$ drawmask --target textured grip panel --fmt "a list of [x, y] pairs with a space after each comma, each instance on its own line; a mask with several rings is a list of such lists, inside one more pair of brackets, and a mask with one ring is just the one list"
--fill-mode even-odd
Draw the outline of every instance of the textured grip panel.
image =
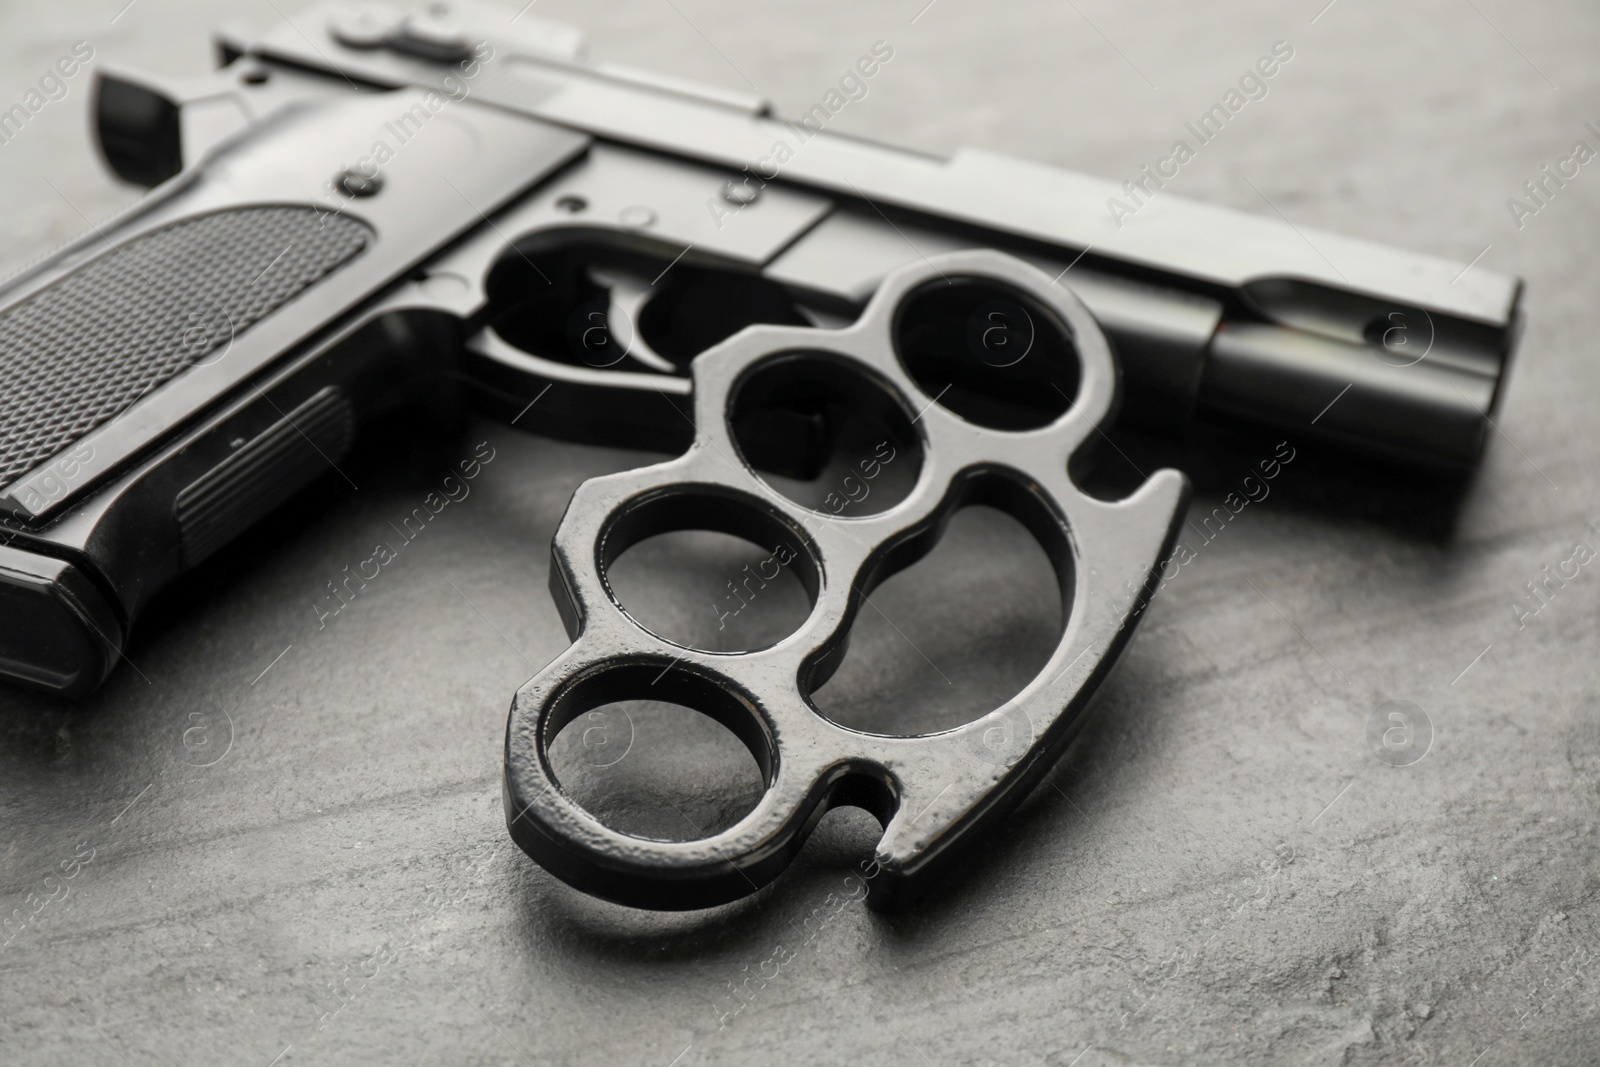
[[301, 206], [250, 206], [178, 221], [116, 246], [27, 299], [0, 312], [0, 485], [6, 484], [122, 412], [143, 395], [187, 368], [223, 359], [235, 336], [362, 252], [373, 235], [364, 223]]
[[179, 528], [184, 567], [196, 565], [342, 459], [353, 440], [355, 425], [350, 404], [335, 386], [325, 387], [178, 494], [173, 513]]

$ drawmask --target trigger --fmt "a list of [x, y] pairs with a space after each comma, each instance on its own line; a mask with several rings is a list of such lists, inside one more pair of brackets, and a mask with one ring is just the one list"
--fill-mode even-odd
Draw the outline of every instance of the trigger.
[[639, 363], [658, 371], [676, 375], [680, 369], [669, 360], [654, 351], [642, 336], [639, 327], [640, 313], [653, 292], [651, 286], [628, 274], [591, 267], [588, 271], [590, 279], [608, 292], [607, 328], [612, 338], [621, 344], [626, 355]]

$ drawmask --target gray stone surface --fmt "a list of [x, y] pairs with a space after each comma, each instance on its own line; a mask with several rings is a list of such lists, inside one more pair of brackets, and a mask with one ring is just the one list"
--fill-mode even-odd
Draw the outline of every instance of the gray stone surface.
[[[354, 460], [361, 491], [324, 483], [165, 600], [102, 695], [75, 708], [0, 692], [0, 905], [36, 915], [0, 949], [0, 1060], [10, 1064], [595, 1063], [1229, 1064], [1233, 1063], [1600, 1063], [1594, 968], [1600, 757], [1595, 650], [1600, 590], [1589, 567], [1522, 627], [1512, 607], [1523, 585], [1570, 555], [1576, 540], [1598, 547], [1594, 262], [1600, 178], [1589, 166], [1519, 232], [1505, 200], [1600, 120], [1594, 62], [1600, 23], [1588, 3], [1337, 3], [1027, 2], [770, 3], [539, 0], [535, 13], [588, 27], [602, 56], [740, 88], [746, 75], [790, 113], [809, 107], [855, 56], [883, 37], [897, 57], [840, 127], [937, 151], [971, 143], [1112, 176], [1132, 175], [1278, 38], [1296, 51], [1271, 88], [1185, 170], [1174, 193], [1442, 254], [1528, 278], [1528, 330], [1484, 470], [1448, 537], [1408, 534], [1359, 492], [1316, 504], [1311, 461], [1286, 468], [1277, 497], [1248, 510], [1165, 590], [1075, 752], [961, 878], [915, 913], [883, 918], [842, 897], [875, 827], [854, 812], [830, 815], [794, 869], [766, 893], [708, 914], [652, 915], [597, 903], [555, 882], [508, 843], [500, 810], [498, 753], [509, 693], [566, 643], [544, 587], [548, 541], [573, 486], [648, 457], [555, 443], [481, 423], [466, 442], [380, 441]], [[0, 105], [10, 105], [74, 39], [91, 40], [101, 61], [201, 70], [210, 22], [280, 18], [273, 1], [138, 0], [93, 2], [0, 7]], [[885, 606], [945, 675], [1004, 685], [990, 633], [1035, 633], [1027, 564], [986, 546], [982, 524], [922, 582], [910, 571]], [[133, 197], [104, 176], [88, 144], [84, 77], [0, 151], [6, 267], [18, 267]], [[311, 604], [436, 482], [434, 471], [487, 438], [498, 451], [483, 477], [353, 603], [319, 630]], [[732, 801], [704, 768], [739, 770], [717, 738], [671, 730], [642, 711], [626, 767], [714, 811]], [[938, 700], [911, 650], [873, 633], [867, 667], [836, 679], [841, 705]], [[1367, 748], [1368, 719], [1389, 699], [1420, 704], [1436, 730], [1428, 756], [1407, 768], [1381, 765]], [[1203, 479], [1202, 508], [1244, 472], [1219, 467]]]

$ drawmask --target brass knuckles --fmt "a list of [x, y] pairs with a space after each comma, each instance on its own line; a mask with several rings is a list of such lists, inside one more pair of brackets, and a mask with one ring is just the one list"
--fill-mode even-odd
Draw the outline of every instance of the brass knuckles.
[[[1172, 542], [1189, 489], [1181, 473], [1162, 469], [1127, 499], [1108, 503], [1086, 496], [1068, 477], [1068, 460], [1114, 409], [1118, 376], [1106, 341], [1084, 305], [1033, 267], [996, 251], [948, 254], [889, 275], [859, 320], [843, 330], [754, 326], [699, 356], [693, 365], [696, 440], [683, 456], [654, 466], [586, 481], [575, 493], [554, 537], [550, 585], [574, 644], [518, 691], [509, 714], [503, 792], [510, 834], [539, 864], [578, 889], [627, 905], [657, 909], [700, 909], [739, 898], [772, 881], [794, 856], [824, 810], [840, 802], [865, 807], [886, 827], [867, 877], [869, 906], [886, 909], [908, 903], [1030, 792], [1065, 749], [1136, 622], [1147, 593]], [[1068, 610], [1061, 640], [1043, 671], [999, 710], [956, 729], [923, 736], [889, 737], [850, 730], [823, 718], [806, 697], [840, 663], [854, 616], [874, 584], [928, 552], [958, 507], [979, 501], [1003, 507], [1031, 529], [1052, 560]], [[759, 363], [795, 351], [831, 354], [894, 395], [922, 437], [922, 469], [908, 497], [882, 513], [844, 520], [800, 508], [763, 481], [741, 459], [726, 417], [738, 386]], [[564, 725], [596, 706], [627, 699], [663, 699], [696, 708], [730, 728], [755, 754], [768, 786], [757, 806], [736, 825], [701, 841], [643, 840], [611, 830], [571, 800], [555, 781], [547, 747]], [[1079, 390], [1069, 410], [1042, 429], [1012, 432], [976, 427], [922, 391], [898, 360], [892, 338], [897, 311], [908, 294], [949, 278], [979, 279], [1020, 290], [1061, 320], [1080, 358]], [[711, 653], [670, 642], [635, 623], [610, 593], [604, 571], [629, 545], [677, 529], [714, 529], [767, 545], [782, 539], [803, 547], [792, 565], [814, 600], [809, 617], [798, 630], [772, 647], [745, 653]]]

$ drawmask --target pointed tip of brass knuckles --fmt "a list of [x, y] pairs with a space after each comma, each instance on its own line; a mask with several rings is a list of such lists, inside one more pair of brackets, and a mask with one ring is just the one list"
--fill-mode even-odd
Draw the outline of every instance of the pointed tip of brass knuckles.
[[[576, 493], [553, 539], [551, 587], [575, 637], [571, 647], [521, 688], [513, 701], [506, 735], [504, 794], [509, 832], [521, 848], [554, 875], [583, 891], [627, 906], [661, 910], [703, 909], [747, 896], [773, 881], [795, 856], [823, 811], [843, 803], [866, 808], [885, 828], [873, 858], [861, 864], [850, 891], [876, 909], [903, 908], [948, 880], [957, 862], [983, 863], [983, 838], [1040, 782], [1070, 744], [1094, 695], [1132, 634], [1175, 539], [1189, 484], [1177, 471], [1159, 470], [1129, 497], [1111, 503], [1088, 496], [1071, 481], [1067, 462], [1115, 408], [1117, 376], [1107, 342], [1083, 304], [1035, 268], [997, 251], [942, 255], [889, 275], [857, 322], [838, 331], [784, 326], [753, 326], [702, 354], [693, 365], [696, 440], [683, 456], [650, 467], [589, 480]], [[1066, 622], [1045, 668], [1003, 706], [960, 728], [922, 736], [881, 736], [848, 729], [819, 714], [808, 695], [835, 667], [866, 590], [931, 547], [949, 514], [973, 502], [999, 507], [1023, 523], [1044, 547], [1059, 580]], [[690, 706], [724, 724], [752, 750], [767, 786], [755, 808], [731, 827], [698, 841], [652, 841], [611, 830], [563, 792], [549, 762], [548, 745], [578, 715], [612, 702], [650, 698]], [[920, 436], [921, 470], [908, 496], [886, 510], [843, 523], [792, 503], [745, 463], [725, 416], [738, 390], [758, 366], [803, 355], [819, 372], [857, 375], [892, 397]], [[977, 282], [1012, 293], [1063, 331], [1077, 357], [1075, 394], [1064, 412], [1038, 428], [994, 429], [968, 421], [919, 384], [895, 350], [897, 318], [908, 299], [954, 281]], [[779, 643], [750, 653], [711, 653], [667, 641], [631, 620], [610, 593], [602, 569], [638, 540], [677, 529], [711, 529], [759, 541], [780, 535], [796, 547], [795, 569], [815, 601], [804, 624]]]

